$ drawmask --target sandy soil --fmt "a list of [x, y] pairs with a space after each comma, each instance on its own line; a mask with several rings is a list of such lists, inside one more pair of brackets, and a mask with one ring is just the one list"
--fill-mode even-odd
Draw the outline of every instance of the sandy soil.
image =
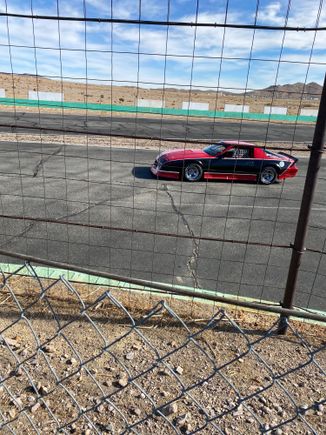
[[11, 277], [8, 282], [10, 287], [0, 288], [0, 328], [1, 336], [0, 371], [1, 375], [0, 400], [0, 423], [9, 423], [0, 429], [3, 434], [9, 433], [9, 428], [20, 434], [36, 433], [54, 433], [61, 427], [68, 433], [88, 434], [99, 433], [121, 433], [132, 426], [138, 434], [198, 433], [207, 434], [217, 433], [216, 424], [227, 434], [252, 434], [273, 429], [272, 433], [305, 434], [312, 433], [310, 428], [321, 434], [325, 425], [325, 408], [326, 384], [320, 369], [326, 370], [325, 352], [316, 352], [312, 361], [310, 353], [325, 345], [326, 329], [319, 326], [297, 322], [292, 323], [293, 330], [285, 337], [265, 333], [276, 321], [276, 317], [229, 309], [225, 315], [217, 306], [168, 298], [162, 304], [160, 296], [114, 290], [109, 297], [106, 288], [79, 284], [69, 287], [62, 282], [40, 281], [31, 278]]
[[89, 83], [85, 84], [77, 83], [69, 81], [63, 81], [28, 75], [8, 74], [0, 73], [0, 88], [5, 90], [7, 98], [11, 98], [24, 99], [28, 98], [28, 91], [53, 92], [63, 92], [65, 101], [124, 105], [129, 106], [136, 106], [138, 99], [142, 99], [165, 100], [165, 108], [174, 108], [178, 109], [182, 108], [182, 103], [189, 101], [209, 104], [209, 110], [224, 110], [224, 104], [244, 104], [250, 106], [250, 112], [255, 113], [264, 113], [264, 106], [268, 105], [288, 107], [288, 115], [297, 115], [302, 108], [311, 109], [317, 109], [319, 104], [319, 100], [281, 99], [274, 99], [272, 94], [268, 97], [261, 98], [234, 94], [230, 95], [222, 92], [208, 91], [203, 91], [196, 89], [186, 90], [165, 88], [167, 89], [151, 89], [139, 88], [131, 86], [112, 86], [108, 83], [101, 85]]

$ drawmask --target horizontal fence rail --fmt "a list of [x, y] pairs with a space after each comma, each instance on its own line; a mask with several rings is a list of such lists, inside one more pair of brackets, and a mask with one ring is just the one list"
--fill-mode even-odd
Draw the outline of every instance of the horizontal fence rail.
[[118, 281], [122, 283], [128, 283], [133, 284], [147, 288], [147, 291], [151, 289], [158, 290], [172, 294], [183, 296], [187, 296], [191, 298], [195, 297], [201, 299], [237, 306], [257, 310], [265, 311], [271, 313], [281, 314], [288, 317], [292, 316], [303, 319], [308, 319], [320, 322], [326, 322], [326, 316], [323, 314], [319, 314], [309, 311], [301, 311], [293, 309], [290, 309], [264, 303], [258, 303], [245, 301], [225, 296], [219, 296], [206, 292], [202, 293], [169, 286], [169, 285], [138, 279], [131, 278], [124, 276], [120, 276], [104, 272], [100, 272], [90, 269], [56, 261], [46, 260], [37, 257], [33, 257], [12, 252], [0, 250], [0, 255], [13, 258], [19, 260], [41, 264], [55, 268], [76, 271], [88, 275], [97, 276]]

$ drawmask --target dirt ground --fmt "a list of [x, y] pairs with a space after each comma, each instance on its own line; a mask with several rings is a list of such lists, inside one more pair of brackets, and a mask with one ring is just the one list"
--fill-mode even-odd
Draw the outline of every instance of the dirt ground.
[[[37, 144], [42, 143], [47, 144], [70, 145], [98, 146], [112, 148], [126, 148], [138, 150], [155, 150], [159, 152], [172, 149], [202, 148], [208, 144], [198, 143], [170, 141], [149, 139], [136, 139], [120, 137], [101, 136], [89, 135], [65, 135], [45, 134], [9, 133], [0, 133], [0, 142], [11, 142], [15, 144], [33, 143]], [[293, 154], [298, 157], [303, 156], [309, 156], [309, 151], [306, 143], [294, 142], [268, 142], [255, 142], [256, 146], [261, 146], [273, 149], [284, 150], [288, 153]]]
[[0, 73], [0, 88], [5, 90], [7, 98], [28, 99], [28, 91], [51, 92], [55, 92], [64, 93], [64, 101], [69, 102], [74, 102], [123, 105], [128, 106], [137, 106], [137, 99], [143, 99], [164, 100], [166, 108], [182, 109], [182, 103], [190, 101], [209, 104], [209, 110], [219, 111], [224, 109], [224, 104], [235, 104], [250, 105], [250, 113], [264, 113], [264, 107], [269, 105], [287, 107], [289, 115], [297, 115], [302, 108], [307, 109], [318, 109], [319, 100], [303, 99], [275, 99], [272, 92], [267, 96], [261, 97], [237, 94], [229, 94], [221, 92], [211, 91], [205, 91], [194, 88], [185, 90], [168, 88], [158, 89], [149, 89], [130, 86], [110, 86], [109, 82], [105, 84], [101, 85], [90, 82], [86, 84], [50, 79], [44, 77], [25, 74], [10, 74]]
[[148, 294], [117, 290], [83, 284], [71, 284], [40, 279], [11, 276], [0, 289], [0, 432], [25, 434], [36, 433], [56, 433], [60, 427], [66, 433], [88, 434], [103, 433], [133, 433], [146, 434], [199, 433], [252, 434], [256, 433], [295, 434], [325, 433], [326, 363], [325, 349], [326, 329], [318, 325], [293, 321], [288, 336], [277, 336], [274, 328], [277, 317], [227, 308], [225, 313], [216, 305], [168, 297], [162, 303], [162, 295]]

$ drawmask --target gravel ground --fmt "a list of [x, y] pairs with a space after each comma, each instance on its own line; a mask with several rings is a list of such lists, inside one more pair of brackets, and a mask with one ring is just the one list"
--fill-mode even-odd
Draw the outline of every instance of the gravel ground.
[[326, 369], [325, 351], [317, 351], [326, 344], [326, 329], [321, 326], [293, 321], [288, 335], [283, 338], [274, 334], [276, 317], [228, 308], [222, 312], [218, 306], [170, 297], [161, 302], [163, 296], [114, 290], [109, 293], [105, 287], [60, 282], [13, 276], [8, 278], [0, 288], [0, 433], [56, 433], [60, 427], [66, 433], [88, 434], [103, 433], [130, 433], [149, 434], [196, 433], [207, 434], [218, 433], [218, 427], [225, 434], [249, 434], [257, 433], [294, 434], [325, 433], [325, 408], [326, 386], [322, 370]]
[[[140, 149], [163, 150], [177, 148], [199, 148], [204, 145], [181, 142], [145, 139], [133, 139], [105, 136], [107, 137], [87, 135], [65, 135], [67, 136], [47, 134], [48, 135], [17, 133], [0, 133], [0, 141], [6, 142], [10, 141], [21, 144], [26, 143], [34, 143], [39, 144], [40, 142], [48, 144], [55, 144], [99, 146], [117, 148], [129, 148]], [[262, 142], [255, 142], [259, 146], [273, 147], [278, 146], [280, 150], [289, 148], [294, 151], [297, 156], [307, 156], [309, 152], [296, 151], [296, 149], [306, 148], [306, 144], [289, 142], [266, 143]], [[290, 153], [292, 151], [286, 151]]]

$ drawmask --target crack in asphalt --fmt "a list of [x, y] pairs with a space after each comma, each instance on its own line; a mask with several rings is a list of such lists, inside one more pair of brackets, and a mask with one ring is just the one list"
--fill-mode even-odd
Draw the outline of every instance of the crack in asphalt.
[[192, 241], [193, 247], [191, 256], [187, 262], [187, 268], [191, 275], [193, 280], [193, 284], [195, 288], [201, 288], [197, 275], [197, 271], [196, 273], [198, 263], [199, 251], [199, 243], [195, 237], [196, 237], [187, 220], [183, 213], [178, 209], [176, 205], [173, 197], [169, 190], [167, 185], [163, 184], [161, 188], [167, 194], [170, 199], [172, 208], [175, 212], [181, 219], [183, 223], [187, 229], [189, 233], [193, 238]]
[[[88, 206], [80, 210], [75, 211], [68, 214], [59, 216], [55, 220], [60, 221], [58, 220], [65, 219], [76, 216], [85, 212], [100, 205], [106, 204], [109, 200], [110, 199], [106, 199], [96, 203], [88, 205]], [[40, 223], [38, 222], [32, 222], [20, 233], [16, 235], [13, 236], [0, 245], [1, 248], [4, 247], [9, 244], [14, 240], [25, 235], [28, 232], [36, 225]]]
[[79, 210], [76, 211], [66, 215], [60, 216], [54, 220], [66, 219], [70, 217], [73, 217], [78, 215], [93, 208], [108, 202], [108, 199], [106, 199], [99, 202], [92, 204], [89, 205], [83, 209]]
[[[35, 225], [39, 224], [40, 223], [34, 221], [29, 224], [22, 232], [13, 236], [1, 244], [0, 243], [0, 248], [6, 247], [6, 246], [10, 245], [12, 241], [23, 236], [29, 232]], [[73, 212], [69, 214], [57, 217], [55, 220], [66, 219], [80, 214], [99, 205], [101, 205], [108, 201], [107, 199], [88, 206], [83, 209]]]
[[33, 177], [35, 177], [38, 175], [39, 171], [45, 162], [47, 162], [51, 157], [56, 155], [60, 153], [64, 146], [63, 144], [61, 147], [60, 147], [52, 153], [45, 158], [41, 158], [40, 160], [35, 166], [33, 170]]

